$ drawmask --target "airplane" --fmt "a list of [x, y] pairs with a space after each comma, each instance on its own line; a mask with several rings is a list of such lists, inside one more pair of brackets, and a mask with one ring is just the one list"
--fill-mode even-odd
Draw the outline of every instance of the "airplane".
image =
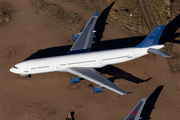
[[124, 120], [138, 120], [142, 118], [140, 116], [144, 106], [146, 102], [147, 98], [142, 98], [138, 103], [128, 115]]
[[100, 68], [108, 65], [121, 63], [129, 61], [140, 57], [148, 54], [149, 53], [153, 53], [166, 57], [170, 57], [170, 56], [158, 49], [165, 47], [163, 46], [165, 45], [157, 45], [161, 36], [162, 33], [165, 27], [165, 25], [160, 25], [155, 28], [145, 39], [144, 41], [143, 41], [138, 45], [134, 47], [127, 48], [123, 48], [108, 50], [90, 52], [93, 41], [95, 31], [94, 28], [99, 14], [98, 10], [89, 20], [81, 32], [73, 36], [73, 38], [75, 42], [67, 54], [67, 55], [56, 56], [52, 57], [40, 58], [25, 60], [17, 64], [10, 69], [11, 72], [14, 73], [18, 74], [22, 76], [26, 76], [27, 79], [30, 79], [31, 75], [34, 74], [44, 73], [51, 72], [68, 72], [78, 76], [79, 77], [71, 78], [71, 84], [74, 84], [79, 83], [81, 78], [87, 79], [88, 80], [99, 85], [99, 87], [94, 87], [94, 94], [98, 93], [103, 92], [103, 88], [106, 88], [119, 94], [122, 95], [131, 93], [132, 92], [127, 92], [116, 86], [118, 84], [115, 84], [110, 81], [104, 77], [99, 73], [96, 70], [96, 68]]

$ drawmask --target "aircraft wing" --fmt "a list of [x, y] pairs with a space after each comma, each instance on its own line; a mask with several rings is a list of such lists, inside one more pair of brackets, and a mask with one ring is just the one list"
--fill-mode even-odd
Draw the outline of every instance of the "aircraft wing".
[[98, 10], [94, 15], [94, 16], [91, 17], [86, 25], [79, 35], [79, 36], [73, 45], [68, 53], [69, 54], [80, 53], [85, 52], [89, 52], [91, 47], [94, 35], [94, 31], [95, 33], [94, 29], [97, 19], [99, 12]]
[[127, 92], [121, 89], [115, 85], [110, 81], [101, 75], [93, 68], [77, 67], [79, 68], [68, 68], [67, 72], [68, 70], [68, 72], [76, 75], [82, 78], [84, 78], [90, 81], [99, 85], [101, 86], [99, 87], [104, 87], [119, 94], [123, 95], [124, 94], [128, 94], [132, 92]]
[[137, 120], [141, 119], [140, 115], [141, 115], [142, 110], [146, 102], [147, 98], [142, 98], [139, 102], [128, 115], [124, 120]]

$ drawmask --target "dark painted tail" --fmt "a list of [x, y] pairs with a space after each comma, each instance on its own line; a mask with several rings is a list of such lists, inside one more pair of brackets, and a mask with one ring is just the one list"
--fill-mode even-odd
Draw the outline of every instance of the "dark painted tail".
[[142, 41], [139, 45], [135, 46], [135, 48], [148, 47], [152, 46], [153, 45], [157, 45], [162, 34], [165, 27], [165, 25], [160, 25], [158, 26], [146, 37], [144, 41]]

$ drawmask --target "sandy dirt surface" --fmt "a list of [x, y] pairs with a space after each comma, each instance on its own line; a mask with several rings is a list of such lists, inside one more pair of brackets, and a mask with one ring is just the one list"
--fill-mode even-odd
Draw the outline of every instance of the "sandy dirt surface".
[[32, 75], [31, 79], [27, 80], [21, 77], [17, 80], [17, 75], [8, 71], [12, 66], [21, 61], [37, 57], [52, 56], [56, 55], [60, 53], [66, 53], [73, 43], [72, 34], [78, 33], [83, 27], [92, 15], [98, 10], [100, 11], [100, 17], [97, 22], [98, 26], [96, 26], [97, 34], [93, 50], [97, 50], [131, 46], [136, 45], [142, 41], [144, 37], [134, 36], [128, 35], [122, 32], [112, 20], [108, 17], [108, 13], [112, 6], [107, 4], [102, 0], [97, 1], [93, 0], [52, 0], [51, 3], [41, 0], [7, 0], [5, 1], [0, 1], [1, 9], [0, 13], [3, 17], [2, 22], [0, 20], [0, 66], [1, 70], [0, 75], [0, 120], [65, 120], [68, 113], [73, 112], [75, 120], [123, 120], [142, 97], [149, 97], [146, 107], [142, 116], [147, 119], [151, 118], [151, 120], [179, 120], [180, 106], [180, 70], [176, 70], [176, 72], [172, 72], [170, 68], [169, 62], [176, 62], [175, 66], [179, 65], [178, 58], [180, 47], [179, 42], [180, 38], [178, 33], [176, 34], [173, 50], [176, 57], [171, 60], [152, 54], [142, 57], [132, 61], [116, 65], [108, 66], [100, 70], [105, 77], [118, 84], [119, 87], [127, 91], [133, 91], [132, 94], [122, 96], [104, 88], [104, 92], [99, 94], [93, 94], [93, 87], [88, 87], [90, 82], [86, 80], [82, 80], [79, 84], [70, 85], [70, 78], [75, 76], [68, 73], [62, 73], [58, 72], [42, 74]]

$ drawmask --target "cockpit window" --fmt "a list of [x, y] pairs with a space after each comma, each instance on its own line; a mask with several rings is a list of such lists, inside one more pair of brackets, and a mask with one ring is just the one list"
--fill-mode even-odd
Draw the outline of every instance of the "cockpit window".
[[19, 69], [19, 68], [15, 66], [12, 68], [18, 69]]

